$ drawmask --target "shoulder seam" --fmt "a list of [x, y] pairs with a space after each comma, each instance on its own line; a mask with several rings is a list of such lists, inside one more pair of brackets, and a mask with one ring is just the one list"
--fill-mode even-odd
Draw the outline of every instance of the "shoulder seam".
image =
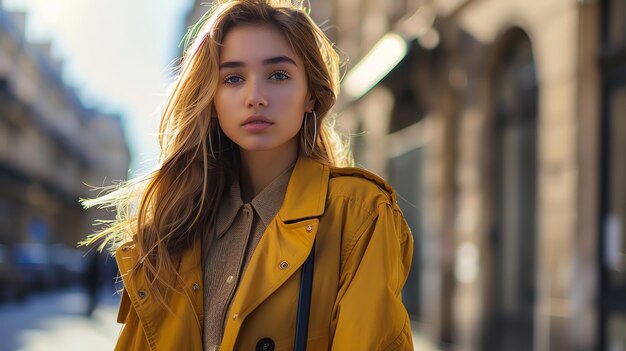
[[[343, 271], [345, 267], [344, 266], [357, 244], [362, 238], [363, 234], [366, 230], [375, 220], [378, 216], [378, 211], [374, 212], [365, 209], [362, 205], [358, 204], [359, 210], [363, 211], [363, 213], [367, 214], [367, 217], [356, 230], [353, 231], [354, 235], [354, 239], [349, 248], [346, 249], [345, 253], [345, 257], [339, 271]], [[332, 198], [340, 198], [345, 199], [348, 203], [352, 204], [356, 204], [353, 198], [347, 196], [337, 195]], [[377, 205], [376, 210], [379, 206]]]
[[[376, 182], [370, 179], [366, 178], [359, 177], [355, 177], [351, 175], [340, 175], [342, 176], [334, 177], [329, 178], [329, 182], [334, 179], [339, 179], [344, 177], [348, 178], [352, 178], [352, 177], [365, 181], [365, 182], [374, 186], [386, 200], [384, 203], [391, 204], [393, 204], [393, 197], [391, 193], [386, 189]], [[336, 195], [332, 195], [332, 197], [337, 196], [347, 196], [343, 194], [340, 194]], [[329, 197], [331, 197], [330, 192], [329, 190]], [[380, 202], [379, 204], [376, 205], [380, 205]]]

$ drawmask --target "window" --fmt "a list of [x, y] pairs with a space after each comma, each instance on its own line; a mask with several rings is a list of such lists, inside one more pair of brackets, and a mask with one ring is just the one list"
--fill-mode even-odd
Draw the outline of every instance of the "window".
[[623, 46], [626, 42], [626, 1], [622, 0], [611, 0], [608, 5], [609, 7], [609, 20], [608, 31], [609, 36], [608, 40], [611, 46]]
[[422, 174], [423, 164], [423, 149], [419, 148], [407, 152], [389, 160], [389, 179], [391, 184], [396, 190], [398, 195], [397, 200], [405, 216], [407, 223], [411, 229], [414, 241], [413, 259], [410, 273], [405, 284], [403, 292], [403, 301], [412, 320], [419, 320], [420, 314], [421, 286], [420, 281], [422, 280], [421, 276], [423, 270], [421, 253], [422, 242], [426, 240], [423, 229], [423, 215], [424, 209], [422, 205], [424, 196], [424, 191], [422, 190], [423, 178]]
[[626, 87], [626, 0], [602, 0], [602, 17], [600, 23], [602, 30], [603, 49], [601, 54], [602, 86], [602, 116], [603, 120], [601, 140], [602, 145], [601, 152], [602, 167], [601, 182], [601, 221], [599, 231], [600, 255], [600, 325], [599, 350], [623, 350], [626, 346], [626, 240], [625, 232], [626, 220], [626, 160]]
[[492, 195], [493, 220], [490, 237], [491, 270], [492, 274], [489, 300], [491, 313], [484, 342], [486, 350], [531, 350], [533, 337], [533, 315], [536, 291], [536, 257], [535, 246], [536, 238], [537, 150], [537, 108], [538, 86], [530, 39], [521, 30], [513, 29], [500, 40], [503, 46], [493, 77], [493, 137]]
[[624, 226], [626, 219], [626, 184], [624, 180], [626, 176], [626, 133], [626, 86], [622, 86], [611, 93], [609, 105], [610, 116], [608, 133], [610, 133], [608, 154], [609, 164], [608, 185], [610, 190], [607, 194], [608, 205], [607, 212], [604, 218], [605, 224], [604, 232], [605, 238], [605, 258], [604, 263], [608, 271], [609, 284], [614, 288], [626, 289], [626, 242], [624, 238]]

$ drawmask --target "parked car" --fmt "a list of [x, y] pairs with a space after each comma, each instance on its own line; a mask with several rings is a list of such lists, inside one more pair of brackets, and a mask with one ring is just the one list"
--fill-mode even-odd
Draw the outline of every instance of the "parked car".
[[16, 269], [25, 281], [29, 290], [40, 291], [50, 289], [55, 287], [57, 280], [56, 273], [50, 259], [48, 248], [45, 244], [39, 243], [22, 243], [14, 246], [12, 250], [14, 264]]
[[50, 246], [49, 249], [49, 254], [50, 262], [55, 272], [56, 282], [56, 287], [64, 287], [75, 284], [81, 283], [85, 262], [84, 252], [80, 250], [70, 248], [65, 245], [57, 243]]
[[25, 281], [14, 266], [9, 258], [8, 248], [4, 245], [0, 245], [0, 302], [15, 300], [22, 300], [26, 298], [28, 291]]

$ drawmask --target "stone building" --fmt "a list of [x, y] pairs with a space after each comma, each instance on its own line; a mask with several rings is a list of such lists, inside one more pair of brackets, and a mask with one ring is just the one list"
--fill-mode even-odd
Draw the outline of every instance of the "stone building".
[[94, 218], [110, 217], [112, 215], [97, 210], [84, 211], [79, 203], [79, 198], [94, 197], [87, 184], [94, 186], [110, 185], [111, 181], [126, 179], [129, 160], [129, 151], [120, 117], [85, 107], [78, 97], [76, 92], [62, 81], [61, 75], [62, 63], [50, 57], [50, 43], [34, 44], [26, 41], [24, 33], [25, 13], [9, 13], [0, 8], [0, 244], [10, 250], [17, 245], [30, 244], [45, 245], [59, 244], [69, 249], [75, 248], [78, 241], [93, 231], [92, 224]]
[[[626, 344], [626, 280], [622, 223], [626, 215], [626, 190], [620, 181], [625, 170], [626, 64], [626, 4], [622, 1], [410, 0], [394, 2], [394, 7], [377, 1], [338, 1], [332, 15], [339, 28], [338, 46], [357, 59], [345, 78], [340, 113], [345, 125], [356, 134], [366, 132], [356, 143], [357, 160], [388, 178], [404, 197], [403, 206], [416, 236], [414, 268], [405, 291], [406, 304], [418, 326], [445, 347], [466, 350], [559, 350], [622, 349]], [[359, 67], [379, 67], [379, 72], [370, 69], [360, 73]], [[360, 13], [359, 19], [341, 14]]]
[[[620, 350], [626, 348], [626, 242], [623, 231], [626, 212], [626, 3], [622, 0], [312, 0], [312, 16], [320, 23], [327, 23], [327, 32], [348, 60], [337, 109], [339, 126], [352, 135], [357, 163], [387, 178], [399, 192], [400, 202], [416, 239], [412, 271], [403, 294], [415, 328], [424, 333], [446, 350]], [[203, 12], [197, 1], [188, 21], [191, 23]]]

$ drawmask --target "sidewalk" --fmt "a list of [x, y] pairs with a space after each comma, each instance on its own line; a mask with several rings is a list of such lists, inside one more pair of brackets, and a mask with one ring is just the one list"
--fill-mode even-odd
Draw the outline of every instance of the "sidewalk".
[[86, 317], [87, 301], [86, 293], [77, 288], [51, 293], [47, 293], [32, 297], [21, 303], [0, 304], [0, 351], [48, 351], [53, 350], [76, 351], [112, 351], [119, 332], [120, 326], [115, 322], [118, 298], [108, 293], [103, 293], [99, 304], [91, 318]]
[[[74, 288], [67, 290], [33, 296], [23, 303], [13, 303], [0, 305], [0, 351], [48, 351], [52, 350], [75, 351], [112, 351], [120, 330], [120, 325], [116, 323], [117, 310], [119, 297], [111, 292], [102, 292], [99, 304], [91, 318], [84, 316], [87, 308], [87, 296], [81, 289]], [[419, 325], [412, 323], [414, 347], [416, 351], [440, 351], [432, 342], [419, 333]]]

